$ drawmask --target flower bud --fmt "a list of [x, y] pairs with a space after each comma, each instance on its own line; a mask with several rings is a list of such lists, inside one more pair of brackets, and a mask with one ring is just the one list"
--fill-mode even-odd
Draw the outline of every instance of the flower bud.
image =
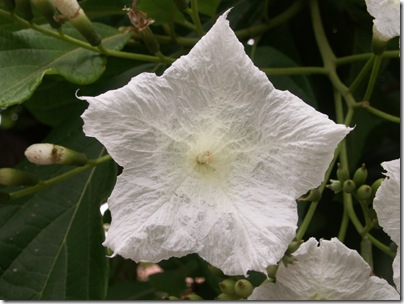
[[350, 179], [346, 180], [343, 184], [343, 191], [347, 193], [353, 193], [356, 187], [354, 182], [351, 180]]
[[278, 270], [279, 266], [279, 264], [275, 264], [277, 265], [271, 265], [266, 268], [269, 279], [270, 277], [274, 282], [276, 279], [276, 274]]
[[235, 285], [236, 281], [232, 279], [225, 279], [219, 283], [219, 287], [222, 293], [230, 294], [234, 294]]
[[71, 23], [85, 38], [91, 45], [96, 46], [100, 45], [102, 39], [100, 35], [96, 31], [93, 25], [76, 0], [52, 0], [54, 5], [63, 16], [64, 18], [68, 19]]
[[10, 199], [10, 197], [9, 193], [4, 192], [0, 191], [0, 203], [5, 203], [9, 201]]
[[42, 165], [59, 164], [81, 166], [85, 165], [88, 161], [86, 156], [83, 154], [69, 149], [62, 146], [47, 143], [41, 144], [34, 144], [27, 148], [25, 152], [25, 155], [30, 162], [35, 164]]
[[381, 55], [386, 50], [388, 41], [391, 39], [379, 32], [375, 26], [373, 26], [373, 35], [372, 40], [371, 51], [376, 55]]
[[370, 186], [368, 185], [362, 185], [357, 189], [356, 194], [357, 198], [362, 201], [366, 201], [367, 200], [371, 197], [372, 193], [372, 190]]
[[176, 5], [177, 8], [181, 11], [185, 9], [189, 6], [189, 0], [173, 0], [175, 5]]
[[208, 268], [211, 273], [217, 276], [224, 276], [224, 274], [221, 269], [218, 268], [210, 264], [208, 264]]
[[296, 258], [292, 256], [288, 255], [284, 255], [282, 259], [283, 264], [284, 262], [285, 267], [286, 267], [290, 264], [294, 264], [296, 262]]
[[200, 301], [198, 300], [203, 300], [203, 298], [198, 295], [194, 293], [191, 293], [183, 297], [183, 300], [195, 300]]
[[376, 193], [381, 184], [384, 180], [386, 178], [380, 178], [374, 182], [371, 186], [372, 190], [372, 195], [373, 197]]
[[222, 293], [218, 295], [215, 299], [216, 300], [222, 301], [229, 300], [237, 300], [238, 298], [235, 294], [231, 295], [232, 294]]
[[326, 187], [333, 191], [335, 193], [337, 193], [341, 191], [342, 189], [342, 183], [338, 180], [336, 180], [330, 179], [330, 184], [326, 185]]
[[138, 33], [143, 42], [148, 49], [152, 54], [155, 54], [159, 52], [160, 50], [160, 45], [149, 27], [146, 28]]
[[249, 297], [252, 293], [254, 289], [254, 287], [251, 283], [251, 282], [245, 279], [241, 279], [237, 281], [235, 285], [235, 294], [240, 297], [245, 299]]
[[348, 181], [349, 177], [348, 173], [340, 164], [339, 162], [337, 165], [338, 168], [337, 169], [336, 175], [337, 173], [338, 180], [342, 183], [344, 183], [347, 179]]
[[357, 169], [355, 173], [354, 172], [353, 180], [356, 186], [358, 187], [362, 185], [363, 185], [367, 178], [368, 174], [368, 172], [366, 168], [365, 164], [362, 164], [361, 168]]
[[16, 169], [12, 168], [1, 168], [0, 171], [0, 184], [8, 186], [32, 186], [37, 184], [39, 180], [37, 176], [31, 173]]
[[52, 3], [48, 0], [31, 0], [31, 1], [38, 11], [46, 18], [48, 22], [52, 27], [58, 29], [61, 25], [61, 23], [57, 22], [54, 17], [56, 16], [56, 10]]
[[33, 14], [30, 2], [29, 0], [15, 0], [16, 2], [16, 6], [19, 12], [23, 19], [30, 21], [33, 19]]
[[11, 11], [13, 11], [15, 9], [16, 5], [15, 0], [3, 0], [4, 5], [6, 10]]

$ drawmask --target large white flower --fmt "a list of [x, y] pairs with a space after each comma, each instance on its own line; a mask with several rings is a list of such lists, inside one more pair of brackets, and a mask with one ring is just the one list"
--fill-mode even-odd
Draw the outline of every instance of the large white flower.
[[231, 28], [225, 13], [187, 55], [180, 58], [159, 77], [148, 72], [134, 77], [125, 87], [94, 97], [82, 97], [90, 103], [83, 116], [85, 133], [100, 140], [117, 163], [124, 168], [108, 201], [112, 215], [112, 223], [104, 245], [109, 247], [117, 254], [136, 261], [147, 260], [155, 262], [175, 256], [179, 257], [191, 253], [197, 253], [203, 258], [229, 275], [246, 274], [248, 270], [265, 271], [268, 265], [278, 263], [295, 234], [297, 219], [296, 198], [320, 184], [338, 143], [351, 129], [336, 124], [289, 92], [276, 90], [263, 72], [253, 65]]
[[[400, 245], [400, 213], [400, 159], [390, 161], [381, 163], [383, 168], [388, 172], [384, 174], [387, 176], [377, 191], [373, 204], [375, 210], [377, 214], [378, 220], [383, 229], [398, 246]], [[393, 263], [393, 277], [397, 290], [400, 291], [400, 247], [398, 247], [397, 253]]]
[[374, 25], [373, 30], [375, 35], [381, 40], [386, 41], [397, 36], [400, 36], [400, 0], [366, 0], [367, 9], [370, 15], [371, 15], [375, 18], [373, 21]]
[[281, 263], [276, 275], [276, 283], [272, 283], [268, 282], [254, 289], [253, 294], [247, 299], [252, 300], [396, 300], [400, 299], [398, 292], [384, 280], [375, 276], [371, 276], [371, 268], [356, 251], [348, 248], [336, 238], [329, 240], [320, 240], [320, 247], [316, 239], [310, 238], [308, 241], [301, 245], [299, 249], [293, 254], [297, 260], [295, 263], [286, 267]]

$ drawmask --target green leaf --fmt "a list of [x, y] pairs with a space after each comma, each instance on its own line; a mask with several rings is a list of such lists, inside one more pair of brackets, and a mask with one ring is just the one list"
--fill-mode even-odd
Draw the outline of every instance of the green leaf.
[[138, 1], [138, 9], [146, 13], [148, 17], [154, 19], [157, 26], [163, 23], [170, 22], [174, 22], [174, 20], [180, 20], [185, 18], [176, 8], [172, 0], [155, 0], [151, 1], [147, 0]]
[[218, 6], [220, 2], [220, 0], [206, 0], [202, 1], [198, 1], [198, 8], [200, 13], [205, 14], [211, 17], [213, 17], [216, 15], [216, 11]]
[[[277, 89], [283, 90], [287, 90], [291, 92], [299, 97], [308, 104], [316, 108], [317, 108], [317, 103], [309, 81], [306, 76], [302, 75], [286, 76], [282, 76], [274, 75], [269, 77], [270, 80]], [[258, 67], [265, 68], [274, 68], [296, 67], [300, 66], [287, 56], [279, 51], [271, 47], [267, 46], [257, 48], [255, 53], [254, 62]]]
[[[101, 76], [105, 69], [106, 59], [104, 56], [92, 51], [84, 49], [66, 42], [43, 34], [30, 29], [17, 31], [13, 33], [6, 31], [0, 31], [0, 74], [8, 77], [0, 77], [0, 107], [6, 107], [23, 102], [29, 98], [41, 82], [45, 74], [58, 74], [66, 78], [68, 81], [79, 84], [89, 84], [94, 82]], [[103, 38], [103, 45], [110, 49], [121, 49], [129, 38], [129, 34], [122, 33], [111, 27], [100, 24], [94, 24], [97, 30]], [[80, 35], [76, 30], [69, 26], [65, 26], [63, 31], [67, 34], [82, 40]]]
[[[63, 182], [31, 195], [0, 206], [0, 298], [11, 300], [93, 300], [105, 298], [106, 294], [108, 271], [108, 262], [105, 249], [102, 245], [104, 234], [99, 206], [109, 196], [115, 182], [116, 165], [111, 161], [83, 172]], [[92, 159], [105, 154], [105, 149], [94, 139], [85, 137], [81, 130], [82, 124], [80, 117], [56, 129], [45, 141], [60, 144], [84, 153]], [[26, 163], [20, 168], [36, 173], [43, 179], [56, 176], [73, 168], [62, 166], [38, 166]]]

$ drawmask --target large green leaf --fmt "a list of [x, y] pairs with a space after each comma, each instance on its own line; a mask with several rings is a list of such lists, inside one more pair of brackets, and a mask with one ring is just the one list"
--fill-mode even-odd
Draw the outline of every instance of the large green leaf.
[[[304, 101], [317, 109], [317, 103], [309, 81], [306, 76], [302, 75], [287, 76], [271, 75], [269, 77], [270, 80], [277, 89], [284, 90], [288, 90], [299, 97]], [[257, 66], [263, 68], [269, 68], [267, 67], [275, 68], [298, 67], [298, 65], [291, 59], [287, 56], [281, 52], [271, 47], [267, 46], [258, 47], [255, 54], [254, 61]]]
[[[72, 299], [103, 299], [106, 295], [108, 268], [108, 262], [105, 249], [102, 245], [104, 234], [99, 206], [111, 192], [115, 182], [116, 165], [110, 161], [91, 169], [83, 172], [57, 185], [52, 186], [33, 195], [0, 206], [0, 298], [12, 300], [41, 300], [50, 299], [55, 300]], [[60, 126], [46, 141], [57, 143], [83, 152], [91, 158], [96, 158], [104, 154], [106, 150], [95, 140], [83, 136], [81, 119], [77, 118], [72, 122]], [[36, 173], [43, 179], [58, 175], [73, 168], [61, 166], [37, 166], [25, 163], [22, 168]]]
[[[20, 103], [28, 99], [41, 82], [45, 74], [58, 74], [66, 78], [68, 81], [79, 84], [89, 84], [97, 80], [105, 70], [106, 58], [98, 53], [79, 47], [58, 39], [50, 37], [30, 29], [14, 32], [0, 31], [0, 74], [8, 77], [0, 77], [0, 107], [6, 107]], [[112, 49], [121, 49], [129, 38], [129, 34], [122, 33], [111, 27], [100, 24], [95, 24], [97, 30], [103, 38], [103, 43], [105, 47]], [[74, 29], [69, 26], [65, 26], [63, 31], [67, 34], [82, 39], [79, 33]]]

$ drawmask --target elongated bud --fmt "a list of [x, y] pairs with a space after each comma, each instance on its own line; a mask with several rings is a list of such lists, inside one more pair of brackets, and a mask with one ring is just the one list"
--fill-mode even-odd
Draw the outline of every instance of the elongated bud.
[[336, 175], [337, 173], [338, 180], [342, 183], [344, 183], [348, 178], [349, 180], [349, 176], [348, 173], [340, 164], [339, 162], [337, 165], [338, 168], [337, 169]]
[[245, 299], [249, 297], [252, 293], [254, 289], [254, 287], [251, 283], [251, 282], [245, 279], [241, 279], [237, 281], [235, 285], [235, 294], [240, 297]]
[[372, 190], [370, 186], [368, 185], [362, 185], [357, 189], [356, 194], [358, 199], [364, 201], [368, 200], [371, 196], [372, 194]]
[[160, 50], [160, 45], [149, 27], [146, 28], [138, 33], [143, 42], [148, 49], [152, 54], [155, 54], [159, 52]]
[[181, 11], [188, 7], [189, 5], [189, 0], [173, 0], [173, 1], [177, 8]]
[[9, 193], [4, 192], [0, 191], [0, 204], [3, 203], [5, 203], [9, 201], [10, 200], [10, 196]]
[[368, 172], [366, 168], [365, 164], [362, 164], [361, 168], [357, 169], [355, 173], [354, 172], [353, 180], [356, 186], [358, 187], [364, 184], [367, 178], [368, 174]]
[[5, 9], [9, 11], [13, 11], [16, 7], [16, 5], [15, 0], [3, 0], [4, 5]]
[[1, 168], [0, 171], [0, 184], [8, 186], [32, 186], [37, 184], [39, 180], [37, 176], [31, 173], [16, 169], [12, 168]]
[[235, 285], [236, 281], [232, 279], [225, 279], [219, 283], [219, 287], [222, 293], [230, 294], [234, 294]]
[[338, 192], [342, 191], [342, 183], [338, 180], [336, 180], [330, 179], [330, 184], [329, 184], [325, 186], [334, 192], [334, 193], [338, 193]]
[[189, 294], [183, 297], [184, 300], [197, 300], [195, 301], [203, 300], [203, 298], [196, 294], [194, 293], [190, 293], [192, 294]]
[[31, 21], [33, 18], [33, 14], [30, 2], [29, 0], [15, 0], [16, 2], [16, 6], [22, 18], [26, 20]]
[[373, 197], [376, 193], [381, 184], [384, 180], [386, 178], [380, 178], [374, 182], [371, 186], [372, 190], [372, 195]]
[[52, 3], [48, 0], [31, 0], [32, 3], [37, 10], [46, 18], [48, 22], [52, 27], [58, 29], [61, 25], [61, 23], [57, 22], [54, 17], [56, 16], [56, 10]]
[[87, 157], [83, 154], [69, 149], [62, 146], [47, 143], [41, 144], [34, 144], [27, 148], [25, 152], [25, 155], [30, 162], [35, 164], [42, 165], [59, 164], [81, 166], [85, 165], [88, 161]]
[[63, 16], [64, 18], [68, 19], [71, 23], [85, 38], [91, 45], [96, 46], [100, 45], [102, 39], [100, 35], [96, 31], [93, 25], [76, 0], [51, 0], [54, 5]]
[[211, 273], [217, 276], [224, 276], [224, 274], [222, 270], [210, 264], [208, 264], [208, 268]]
[[234, 294], [233, 294], [222, 293], [218, 295], [215, 299], [215, 300], [224, 301], [238, 300], [238, 296], [237, 296]]
[[277, 265], [271, 265], [266, 268], [269, 279], [270, 277], [274, 282], [276, 279], [276, 274], [278, 270], [279, 266], [279, 264], [275, 264]]
[[354, 192], [356, 187], [354, 182], [351, 180], [350, 179], [346, 180], [343, 184], [343, 191], [347, 193], [352, 193]]

